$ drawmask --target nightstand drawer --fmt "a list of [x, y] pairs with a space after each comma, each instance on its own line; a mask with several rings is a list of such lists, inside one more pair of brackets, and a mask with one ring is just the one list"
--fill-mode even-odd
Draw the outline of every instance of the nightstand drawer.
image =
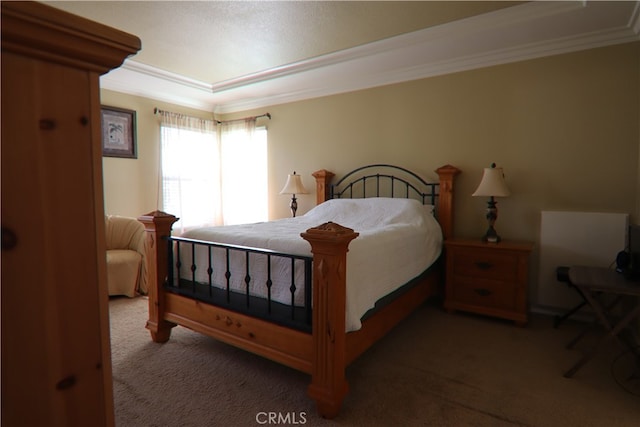
[[456, 276], [465, 276], [477, 278], [511, 281], [515, 280], [517, 276], [517, 270], [518, 264], [517, 259], [517, 255], [512, 253], [502, 253], [497, 251], [491, 252], [489, 251], [481, 252], [477, 250], [462, 248], [456, 248], [453, 254], [453, 271]]
[[527, 288], [528, 276], [528, 260], [534, 245], [530, 242], [502, 241], [496, 244], [491, 244], [472, 239], [452, 238], [445, 241], [445, 250], [447, 274], [444, 307], [449, 312], [460, 310], [513, 320], [517, 325], [524, 326], [528, 318]]
[[488, 307], [501, 309], [514, 310], [516, 303], [516, 287], [509, 283], [489, 280], [484, 280], [476, 278], [459, 276], [454, 279], [452, 298], [459, 303], [483, 307]]

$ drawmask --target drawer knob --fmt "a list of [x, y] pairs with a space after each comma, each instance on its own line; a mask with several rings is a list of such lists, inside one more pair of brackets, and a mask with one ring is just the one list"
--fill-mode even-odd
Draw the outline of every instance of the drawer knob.
[[56, 127], [56, 121], [53, 119], [41, 119], [39, 122], [39, 128], [42, 130], [54, 130]]
[[478, 268], [482, 270], [487, 270], [491, 268], [492, 266], [493, 265], [489, 262], [488, 262], [479, 261], [475, 263]]
[[16, 247], [18, 240], [16, 235], [14, 231], [6, 227], [2, 226], [1, 231], [1, 246], [2, 250], [10, 250]]
[[477, 288], [473, 290], [480, 296], [488, 296], [492, 294], [492, 291], [489, 290], [484, 288]]

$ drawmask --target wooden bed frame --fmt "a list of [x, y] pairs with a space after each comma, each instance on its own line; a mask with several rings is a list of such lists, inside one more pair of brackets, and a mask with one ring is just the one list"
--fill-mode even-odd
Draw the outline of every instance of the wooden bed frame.
[[[170, 236], [172, 224], [178, 219], [174, 216], [157, 210], [137, 218], [144, 224], [150, 254], [147, 258], [149, 277], [149, 319], [146, 325], [154, 342], [167, 342], [174, 326], [180, 325], [312, 375], [308, 395], [315, 400], [319, 414], [326, 418], [334, 418], [338, 413], [348, 389], [345, 373], [346, 367], [368, 348], [437, 291], [442, 275], [441, 268], [435, 268], [410, 290], [363, 321], [361, 330], [345, 333], [345, 302], [346, 262], [349, 243], [359, 235], [355, 231], [330, 222], [310, 229], [300, 235], [312, 246], [313, 260], [313, 296], [312, 333], [306, 333], [165, 291], [164, 286], [168, 271], [168, 250], [166, 237]], [[439, 176], [439, 193], [436, 213], [445, 238], [451, 237], [453, 232], [453, 179], [460, 171], [453, 166], [447, 165], [436, 170]], [[312, 175], [316, 178], [317, 204], [330, 198], [332, 173], [326, 170], [319, 170]]]

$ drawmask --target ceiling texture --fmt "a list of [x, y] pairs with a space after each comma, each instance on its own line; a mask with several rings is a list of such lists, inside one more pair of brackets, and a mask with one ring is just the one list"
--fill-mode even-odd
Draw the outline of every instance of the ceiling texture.
[[51, 1], [49, 5], [138, 36], [143, 44], [137, 55], [126, 60], [123, 66], [101, 77], [102, 88], [222, 114], [357, 90], [505, 63], [640, 40], [640, 1], [535, 1], [531, 2], [481, 1], [94, 1]]

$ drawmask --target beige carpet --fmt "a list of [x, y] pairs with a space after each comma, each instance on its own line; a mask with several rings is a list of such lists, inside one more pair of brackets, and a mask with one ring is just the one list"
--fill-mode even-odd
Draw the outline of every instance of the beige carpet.
[[117, 427], [197, 427], [270, 425], [267, 413], [274, 413], [281, 425], [331, 426], [563, 426], [640, 426], [640, 398], [636, 380], [628, 379], [634, 361], [617, 342], [584, 367], [570, 380], [562, 375], [593, 341], [593, 337], [583, 340], [575, 350], [565, 350], [565, 345], [585, 325], [568, 321], [554, 330], [551, 318], [535, 316], [527, 328], [516, 328], [508, 322], [463, 314], [449, 315], [432, 305], [424, 306], [354, 363], [346, 372], [351, 388], [339, 417], [333, 420], [318, 418], [313, 402], [306, 396], [308, 376], [180, 327], [174, 329], [170, 341], [164, 344], [153, 343], [145, 327], [147, 300], [122, 298], [110, 301], [115, 404]]

